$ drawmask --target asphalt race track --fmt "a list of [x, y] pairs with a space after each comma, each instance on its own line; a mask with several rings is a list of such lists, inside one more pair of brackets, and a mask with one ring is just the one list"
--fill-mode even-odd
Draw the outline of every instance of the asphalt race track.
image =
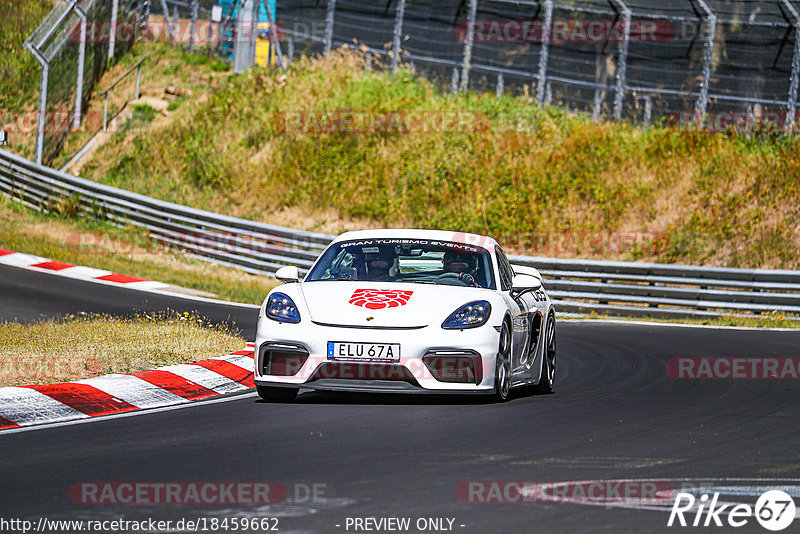
[[[520, 391], [507, 405], [462, 398], [303, 394], [293, 404], [267, 404], [251, 394], [178, 409], [0, 435], [0, 518], [109, 520], [113, 519], [278, 518], [279, 532], [357, 532], [347, 518], [410, 517], [412, 533], [419, 518], [450, 518], [455, 532], [690, 532], [709, 529], [667, 527], [668, 512], [661, 510], [546, 502], [504, 503], [468, 502], [457, 489], [470, 481], [533, 482], [636, 479], [654, 481], [705, 480], [744, 491], [765, 484], [764, 479], [800, 479], [800, 380], [674, 380], [666, 374], [666, 361], [678, 356], [800, 357], [800, 332], [692, 328], [566, 321], [559, 324], [556, 394], [543, 396]], [[156, 296], [4, 267], [0, 271], [0, 310], [1, 318], [31, 320], [39, 316], [89, 311], [122, 314], [149, 309], [197, 310], [215, 320], [234, 322], [251, 338], [256, 319], [255, 311]], [[276, 504], [173, 505], [85, 504], [69, 499], [71, 485], [92, 482], [211, 482], [277, 482], [287, 489], [287, 499]], [[742, 528], [711, 528], [715, 532], [764, 532], [754, 520]], [[308, 498], [308, 489], [317, 485], [317, 499]], [[797, 519], [786, 532], [799, 532]]]
[[213, 322], [224, 323], [241, 331], [243, 336], [250, 340], [254, 339], [257, 316], [257, 310], [196, 301], [110, 286], [12, 267], [0, 266], [0, 321], [30, 322], [46, 317], [55, 317], [81, 313], [102, 313], [121, 317], [130, 316], [136, 313], [171, 309], [180, 312], [200, 312]]

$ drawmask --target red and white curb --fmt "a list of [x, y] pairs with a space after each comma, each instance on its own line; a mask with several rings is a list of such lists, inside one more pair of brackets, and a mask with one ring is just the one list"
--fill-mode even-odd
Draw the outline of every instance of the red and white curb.
[[255, 388], [253, 376], [254, 366], [253, 343], [248, 343], [246, 349], [228, 355], [190, 363], [167, 366], [128, 374], [113, 374], [72, 382], [42, 385], [17, 386], [0, 388], [0, 429], [9, 429], [51, 423], [70, 421], [146, 409], [171, 406]]
[[120, 274], [111, 271], [67, 264], [28, 254], [21, 253], [0, 248], [0, 264], [23, 268], [43, 272], [53, 273], [71, 278], [86, 280], [114, 285], [121, 285], [126, 287], [144, 290], [163, 289], [169, 287], [168, 284]]
[[33, 255], [13, 251], [0, 248], [0, 265], [6, 265], [34, 271], [97, 283], [185, 299], [213, 303], [222, 303], [228, 306], [257, 309], [258, 305], [228, 301], [192, 294], [191, 290], [164, 283], [121, 274], [106, 270], [64, 263]]

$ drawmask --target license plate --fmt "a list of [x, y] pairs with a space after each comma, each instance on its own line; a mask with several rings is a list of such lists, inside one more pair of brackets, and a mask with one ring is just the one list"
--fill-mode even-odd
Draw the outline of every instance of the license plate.
[[347, 361], [386, 362], [398, 362], [400, 359], [400, 344], [365, 343], [357, 342], [328, 342], [328, 360]]

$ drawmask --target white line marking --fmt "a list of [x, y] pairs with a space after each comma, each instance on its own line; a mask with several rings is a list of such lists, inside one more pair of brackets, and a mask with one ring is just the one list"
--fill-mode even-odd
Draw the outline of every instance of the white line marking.
[[139, 416], [159, 413], [210, 404], [222, 403], [246, 398], [257, 397], [256, 392], [244, 393], [221, 398], [217, 398], [151, 409], [126, 412], [95, 417], [86, 417], [78, 420], [58, 422], [26, 427], [9, 429], [0, 431], [0, 440], [4, 436], [24, 432], [35, 431], [74, 425], [84, 423], [96, 423], [114, 419]]

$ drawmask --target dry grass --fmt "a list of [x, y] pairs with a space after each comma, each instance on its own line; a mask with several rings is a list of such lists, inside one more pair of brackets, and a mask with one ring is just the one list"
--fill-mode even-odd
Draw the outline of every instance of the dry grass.
[[103, 316], [71, 316], [58, 320], [48, 320], [28, 325], [13, 323], [0, 323], [0, 386], [9, 386], [72, 381], [110, 373], [126, 373], [166, 365], [189, 362], [231, 353], [244, 347], [244, 340], [221, 327], [210, 327], [197, 317], [168, 313], [145, 315], [126, 320]]

